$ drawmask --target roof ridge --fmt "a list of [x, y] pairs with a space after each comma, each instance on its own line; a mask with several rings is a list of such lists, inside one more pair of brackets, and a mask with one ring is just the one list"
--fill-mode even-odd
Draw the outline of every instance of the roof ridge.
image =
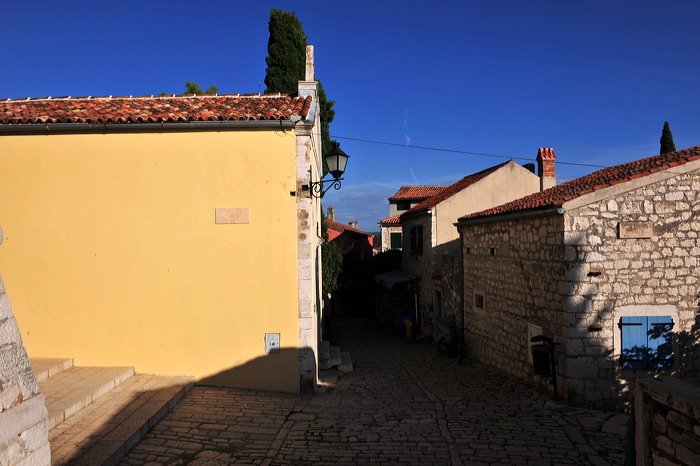
[[33, 97], [11, 98], [0, 98], [0, 102], [23, 102], [58, 101], [97, 100], [95, 99], [114, 100], [159, 99], [182, 98], [220, 98], [224, 97], [247, 98], [264, 98], [269, 99], [289, 97], [293, 99], [299, 98], [303, 100], [307, 96], [300, 96], [282, 93], [265, 94], [257, 93], [250, 93], [246, 94], [234, 93], [220, 94], [191, 94], [141, 95], [137, 96], [131, 95], [113, 95], [91, 96], [51, 96]]
[[512, 161], [508, 161], [465, 176], [456, 182], [435, 194], [417, 205], [406, 211], [401, 216], [407, 217], [414, 214], [425, 212], [441, 202], [448, 199], [472, 185], [508, 164]]
[[459, 220], [484, 217], [495, 215], [553, 207], [560, 207], [565, 203], [596, 191], [637, 179], [682, 165], [695, 160], [700, 160], [700, 146], [695, 146], [680, 151], [652, 156], [601, 169], [583, 176], [552, 187], [543, 191], [539, 191], [507, 203], [463, 216]]

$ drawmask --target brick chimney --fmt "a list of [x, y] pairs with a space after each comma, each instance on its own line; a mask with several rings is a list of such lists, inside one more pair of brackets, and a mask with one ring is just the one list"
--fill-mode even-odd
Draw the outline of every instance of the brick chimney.
[[357, 229], [357, 227], [359, 223], [358, 221], [352, 221], [348, 222], [348, 225], [353, 228]]
[[327, 220], [334, 221], [335, 221], [335, 208], [331, 206], [329, 206], [327, 210], [327, 214], [326, 216]]
[[552, 148], [543, 147], [539, 148], [536, 160], [538, 168], [538, 174], [540, 178], [540, 190], [542, 191], [556, 185], [556, 181], [555, 164], [556, 156]]

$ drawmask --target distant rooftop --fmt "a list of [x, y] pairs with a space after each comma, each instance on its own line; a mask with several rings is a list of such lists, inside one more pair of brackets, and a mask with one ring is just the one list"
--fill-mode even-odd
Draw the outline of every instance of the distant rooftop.
[[423, 199], [426, 199], [438, 193], [448, 186], [402, 186], [394, 195], [389, 198], [389, 201], [396, 200]]
[[501, 168], [511, 162], [506, 162], [467, 176], [458, 181], [452, 185], [443, 189], [436, 194], [403, 213], [402, 216], [404, 217], [425, 212], [434, 207], [439, 203], [449, 198]]

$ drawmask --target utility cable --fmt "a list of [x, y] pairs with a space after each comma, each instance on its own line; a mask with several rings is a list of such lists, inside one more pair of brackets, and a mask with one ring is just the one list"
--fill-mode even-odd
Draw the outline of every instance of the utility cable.
[[[331, 136], [331, 138], [336, 139], [348, 140], [367, 143], [392, 146], [414, 149], [427, 150], [452, 153], [461, 154], [480, 156], [502, 158], [506, 159], [521, 160], [531, 162], [532, 159], [521, 157], [515, 157], [493, 154], [481, 153], [457, 150], [432, 147], [410, 145], [397, 143], [394, 143], [356, 138], [337, 136]], [[557, 159], [556, 164], [581, 166], [597, 168], [610, 168], [607, 166], [580, 163], [564, 162]]]

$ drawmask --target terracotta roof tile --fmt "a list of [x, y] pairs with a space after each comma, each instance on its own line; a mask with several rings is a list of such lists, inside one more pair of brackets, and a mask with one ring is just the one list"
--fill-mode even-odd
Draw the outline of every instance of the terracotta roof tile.
[[651, 157], [603, 169], [582, 177], [496, 207], [461, 217], [459, 221], [476, 218], [522, 211], [555, 207], [560, 207], [566, 202], [597, 190], [642, 177], [696, 160], [700, 159], [700, 145], [685, 150]]
[[449, 198], [504, 166], [510, 162], [505, 162], [495, 166], [474, 174], [468, 175], [452, 185], [442, 190], [438, 193], [403, 213], [400, 217], [423, 213], [434, 207], [439, 203]]
[[373, 236], [372, 234], [359, 230], [348, 225], [336, 221], [326, 220], [327, 228], [341, 233], [345, 232], [349, 232], [359, 234], [365, 236]]
[[448, 186], [402, 186], [394, 195], [389, 198], [389, 201], [396, 200], [421, 199], [426, 199], [438, 193]]
[[381, 220], [379, 223], [383, 225], [390, 225], [394, 224], [397, 225], [401, 223], [400, 221], [400, 217], [401, 216], [398, 215], [391, 217]]
[[0, 125], [43, 123], [143, 123], [250, 120], [288, 120], [293, 116], [307, 117], [311, 105], [312, 97], [294, 97], [280, 94], [268, 95], [257, 94], [247, 96], [233, 95], [173, 96], [156, 97], [152, 96], [138, 97], [127, 96], [117, 97], [105, 97], [10, 99], [0, 101]]

